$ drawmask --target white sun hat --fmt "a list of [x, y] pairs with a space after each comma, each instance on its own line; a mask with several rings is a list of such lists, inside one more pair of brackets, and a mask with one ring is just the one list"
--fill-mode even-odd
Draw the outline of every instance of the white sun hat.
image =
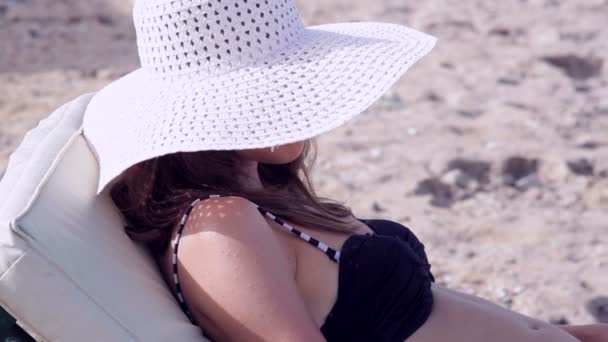
[[411, 66], [429, 52], [437, 42], [435, 37], [401, 25], [373, 22], [340, 23], [306, 27], [293, 0], [135, 0], [134, 18], [141, 67], [108, 85], [95, 95], [85, 113], [83, 124], [84, 134], [97, 156], [100, 172], [97, 194], [126, 169], [142, 161], [170, 153], [209, 150], [233, 150], [271, 147], [307, 139], [335, 128], [364, 111], [390, 88]]

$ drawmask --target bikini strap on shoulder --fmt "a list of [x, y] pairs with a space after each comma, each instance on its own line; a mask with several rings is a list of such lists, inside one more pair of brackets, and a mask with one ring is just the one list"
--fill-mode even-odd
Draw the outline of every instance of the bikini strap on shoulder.
[[[188, 317], [190, 321], [194, 323], [193, 317], [185, 301], [179, 280], [177, 263], [177, 259], [179, 244], [187, 219], [193, 208], [200, 202], [207, 199], [225, 197], [221, 195], [208, 195], [210, 196], [198, 198], [191, 203], [186, 210], [179, 224], [173, 244], [173, 251], [172, 262], [173, 278], [179, 304], [182, 309]], [[270, 218], [288, 231], [317, 248], [327, 255], [334, 262], [339, 263], [340, 257], [340, 252], [330, 247], [324, 243], [293, 227], [280, 218], [263, 208], [252, 202], [263, 216]]]

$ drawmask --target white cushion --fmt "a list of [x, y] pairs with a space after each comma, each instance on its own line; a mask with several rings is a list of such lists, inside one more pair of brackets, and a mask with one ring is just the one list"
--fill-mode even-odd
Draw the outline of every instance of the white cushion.
[[179, 307], [162, 278], [153, 260], [144, 248], [131, 241], [123, 231], [123, 218], [108, 196], [108, 190], [95, 197], [98, 175], [98, 168], [95, 157], [82, 134], [82, 116], [92, 94], [87, 94], [59, 109], [26, 134], [22, 143], [10, 157], [7, 169], [0, 183], [0, 304], [15, 317], [24, 328], [37, 339], [50, 341], [206, 341], [199, 328], [191, 324]]

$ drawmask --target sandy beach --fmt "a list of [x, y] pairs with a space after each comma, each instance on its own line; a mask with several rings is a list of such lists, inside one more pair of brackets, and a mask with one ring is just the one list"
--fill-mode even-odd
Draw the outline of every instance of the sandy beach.
[[[608, 322], [608, 64], [608, 0], [409, 1], [395, 0], [299, 0], [299, 5], [307, 25], [344, 21], [387, 21], [407, 25], [439, 37], [438, 47], [400, 80], [397, 85], [368, 111], [342, 127], [318, 138], [319, 153], [313, 176], [319, 194], [345, 202], [360, 218], [384, 218], [396, 220], [410, 227], [425, 243], [438, 284], [475, 294], [528, 315], [553, 322], [574, 323]], [[54, 109], [82, 93], [95, 91], [139, 66], [129, 0], [54, 0], [52, 5], [40, 0], [0, 0], [0, 175], [5, 169], [9, 156], [27, 132]]]

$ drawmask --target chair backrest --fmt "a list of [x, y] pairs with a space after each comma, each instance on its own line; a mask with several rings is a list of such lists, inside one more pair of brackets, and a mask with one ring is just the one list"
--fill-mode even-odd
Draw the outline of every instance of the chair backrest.
[[41, 341], [205, 341], [201, 330], [189, 322], [164, 282], [153, 260], [144, 248], [130, 240], [123, 230], [123, 218], [108, 196], [107, 191], [95, 196], [98, 173], [97, 162], [82, 133], [82, 115], [93, 94], [87, 94], [65, 105], [40, 122], [38, 126], [26, 134], [23, 141], [10, 157], [7, 169], [0, 183], [0, 305], [10, 312], [31, 335]]

